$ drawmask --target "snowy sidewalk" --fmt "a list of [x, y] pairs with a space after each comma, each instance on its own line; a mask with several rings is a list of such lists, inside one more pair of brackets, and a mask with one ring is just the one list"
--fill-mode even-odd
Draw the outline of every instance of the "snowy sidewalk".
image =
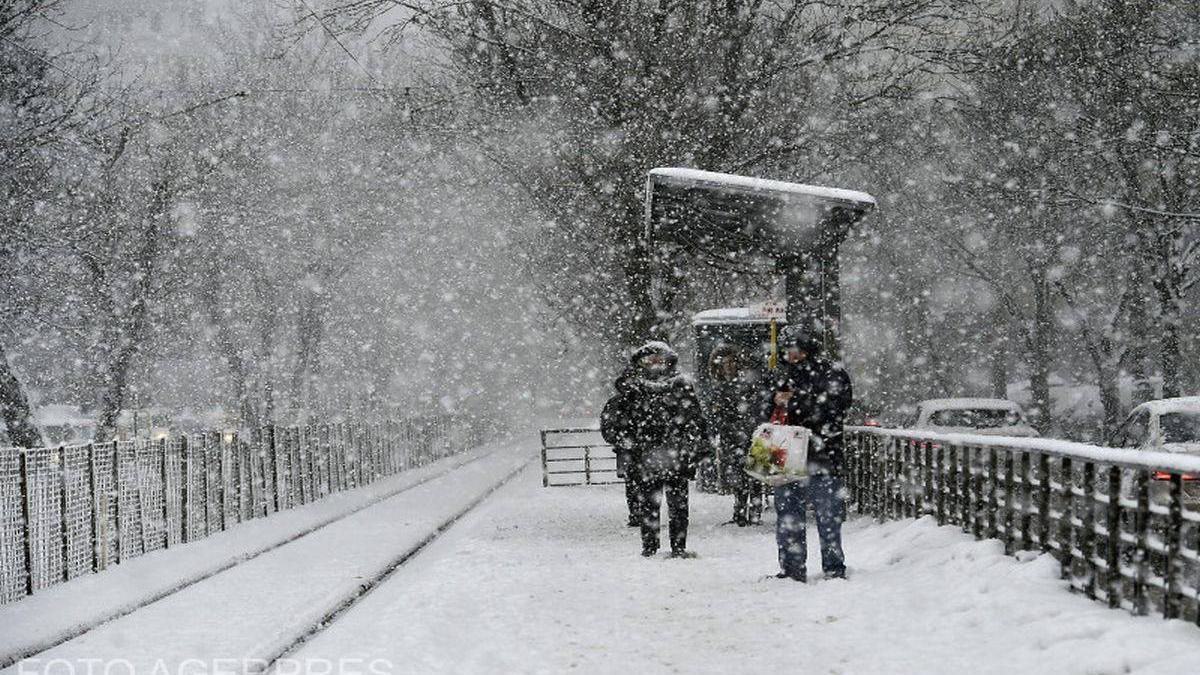
[[[938, 528], [930, 519], [876, 524], [860, 519], [847, 524], [845, 538], [852, 579], [819, 581], [805, 585], [763, 577], [777, 570], [771, 525], [744, 529], [717, 525], [728, 517], [728, 498], [693, 493], [690, 547], [701, 555], [696, 560], [640, 559], [636, 531], [623, 526], [621, 487], [541, 489], [536, 472], [529, 471], [495, 495], [292, 657], [297, 659], [374, 661], [382, 673], [734, 673], [767, 672], [828, 673], [1047, 673], [1197, 673], [1200, 630], [1185, 622], [1133, 617], [1067, 592], [1054, 561], [1045, 556], [1022, 561], [1003, 555], [999, 542], [977, 542], [953, 528]], [[820, 570], [814, 546], [809, 570]]]
[[52, 662], [86, 665], [90, 660], [121, 663], [122, 673], [177, 672], [191, 659], [211, 664], [216, 659], [252, 660], [270, 658], [336, 606], [364, 582], [387, 568], [397, 557], [422, 542], [439, 527], [532, 458], [533, 441], [526, 440], [479, 450], [488, 454], [449, 473], [377, 503], [342, 520], [198, 583], [6, 670], [31, 673]]

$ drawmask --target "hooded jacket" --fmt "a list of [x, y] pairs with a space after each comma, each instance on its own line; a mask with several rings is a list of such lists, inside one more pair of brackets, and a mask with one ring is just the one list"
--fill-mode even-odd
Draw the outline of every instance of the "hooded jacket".
[[[601, 417], [601, 432], [605, 439], [619, 451], [627, 452], [643, 476], [691, 476], [700, 460], [710, 452], [705, 424], [694, 386], [689, 378], [677, 372], [677, 355], [663, 343], [648, 343], [631, 354], [631, 363], [615, 382], [616, 394], [607, 403]], [[666, 367], [661, 375], [653, 376], [637, 365], [640, 359], [651, 353], [658, 353], [666, 357]]]

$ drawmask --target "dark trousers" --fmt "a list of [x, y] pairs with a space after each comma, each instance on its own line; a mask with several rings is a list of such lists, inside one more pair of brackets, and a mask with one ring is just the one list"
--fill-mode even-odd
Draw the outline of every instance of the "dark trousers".
[[617, 452], [617, 468], [618, 476], [624, 480], [625, 494], [628, 511], [629, 524], [640, 524], [642, 516], [642, 488], [637, 469], [637, 461], [627, 452]]
[[810, 502], [813, 506], [821, 547], [822, 568], [826, 576], [845, 576], [845, 563], [841, 540], [841, 525], [844, 518], [844, 501], [841, 495], [841, 479], [827, 475], [816, 475], [809, 478], [807, 482], [783, 485], [775, 488], [775, 505], [778, 517], [776, 534], [780, 567], [784, 573], [795, 578], [805, 578], [807, 549], [806, 542], [806, 512]]
[[686, 478], [674, 476], [672, 477], [642, 477], [641, 482], [642, 519], [641, 527], [643, 550], [657, 551], [659, 547], [662, 496], [665, 491], [668, 511], [670, 545], [673, 552], [683, 552], [686, 548], [688, 521], [688, 482]]
[[763, 508], [763, 493], [761, 484], [757, 482], [750, 482], [734, 489], [734, 511], [733, 520], [737, 525], [758, 524], [761, 520], [761, 516]]
[[625, 477], [625, 493], [629, 516], [630, 523], [640, 523], [642, 515], [642, 488], [641, 483], [636, 476], [636, 472], [626, 469]]

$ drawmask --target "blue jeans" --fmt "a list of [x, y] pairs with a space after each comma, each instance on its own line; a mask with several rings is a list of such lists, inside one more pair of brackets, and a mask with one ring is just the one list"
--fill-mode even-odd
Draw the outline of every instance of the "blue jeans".
[[841, 524], [844, 518], [844, 500], [841, 494], [842, 479], [827, 475], [816, 475], [809, 478], [807, 483], [795, 483], [776, 487], [774, 492], [777, 521], [776, 533], [779, 561], [782, 572], [794, 578], [803, 578], [806, 573], [806, 512], [810, 501], [813, 507], [821, 545], [822, 567], [826, 576], [844, 576], [845, 564], [841, 541]]

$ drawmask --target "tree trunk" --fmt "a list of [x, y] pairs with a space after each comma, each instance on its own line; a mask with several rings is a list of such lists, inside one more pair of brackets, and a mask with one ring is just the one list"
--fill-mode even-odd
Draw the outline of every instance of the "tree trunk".
[[996, 307], [991, 313], [991, 320], [992, 348], [989, 360], [990, 372], [990, 381], [993, 398], [1007, 398], [1008, 374], [1008, 355], [1005, 313], [998, 303]]
[[652, 272], [650, 255], [642, 241], [624, 245], [623, 271], [629, 300], [627, 326], [622, 335], [622, 342], [628, 346], [634, 346], [644, 340], [660, 337], [659, 321], [655, 308], [651, 291]]
[[128, 375], [133, 359], [145, 338], [149, 319], [149, 305], [156, 278], [157, 260], [163, 237], [164, 224], [170, 204], [170, 181], [164, 177], [155, 181], [146, 218], [146, 229], [142, 237], [142, 245], [137, 255], [137, 276], [132, 287], [128, 320], [120, 326], [121, 330], [108, 360], [104, 379], [96, 438], [98, 442], [108, 441], [115, 434], [118, 417], [123, 408], [128, 384]]
[[1183, 314], [1183, 288], [1185, 272], [1181, 263], [1182, 256], [1179, 251], [1181, 235], [1164, 224], [1164, 232], [1159, 235], [1156, 244], [1156, 272], [1153, 283], [1158, 299], [1160, 320], [1159, 324], [1159, 362], [1163, 383], [1162, 395], [1166, 398], [1177, 397], [1182, 394], [1182, 345], [1179, 325]]
[[321, 274], [315, 285], [309, 282], [303, 283], [297, 327], [297, 356], [291, 379], [291, 397], [293, 407], [302, 412], [311, 402], [309, 398], [312, 392], [312, 380], [319, 367], [319, 349], [323, 334], [328, 292], [329, 274]]
[[259, 294], [264, 301], [264, 314], [261, 318], [259, 338], [259, 360], [258, 371], [261, 384], [260, 388], [262, 399], [261, 424], [273, 424], [275, 420], [274, 376], [273, 359], [276, 332], [279, 314], [276, 289], [268, 283], [263, 283]]
[[29, 405], [19, 381], [11, 369], [2, 345], [0, 345], [0, 416], [4, 421], [9, 443], [17, 447], [34, 448], [42, 445], [41, 434], [33, 422]]
[[234, 401], [240, 422], [253, 429], [257, 426], [252, 403], [248, 391], [248, 367], [226, 317], [222, 316], [219, 299], [219, 279], [217, 270], [210, 268], [201, 296], [211, 326], [213, 330], [218, 351], [225, 361], [228, 368], [232, 386]]
[[1049, 431], [1053, 423], [1053, 404], [1050, 385], [1051, 361], [1054, 332], [1054, 322], [1050, 288], [1047, 279], [1046, 268], [1038, 267], [1033, 270], [1032, 279], [1034, 302], [1034, 319], [1030, 335], [1031, 341], [1029, 356], [1031, 405], [1035, 428], [1043, 434]]

